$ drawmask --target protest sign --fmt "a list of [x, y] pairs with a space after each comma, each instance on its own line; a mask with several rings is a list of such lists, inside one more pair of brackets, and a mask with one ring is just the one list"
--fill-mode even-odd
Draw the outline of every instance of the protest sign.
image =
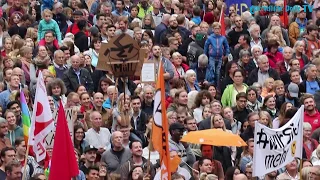
[[[45, 141], [46, 148], [53, 148], [53, 146], [55, 135], [57, 122], [58, 114], [58, 109], [55, 109], [53, 113], [52, 112], [52, 116], [54, 120], [54, 126], [55, 126], [53, 130], [46, 136]], [[72, 114], [72, 110], [70, 107], [69, 109], [65, 109], [66, 118], [68, 125], [68, 129], [69, 127], [70, 135], [73, 142], [73, 127]]]
[[253, 172], [254, 177], [258, 176], [262, 176], [268, 173], [279, 169], [283, 167], [292, 161], [296, 158], [302, 158], [303, 136], [303, 132], [304, 106], [301, 106], [297, 112], [292, 119], [279, 129], [271, 129], [255, 121], [254, 143]]

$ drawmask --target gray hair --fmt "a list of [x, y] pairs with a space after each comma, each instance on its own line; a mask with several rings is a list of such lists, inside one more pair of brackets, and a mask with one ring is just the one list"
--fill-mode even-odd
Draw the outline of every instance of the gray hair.
[[260, 55], [257, 60], [257, 63], [259, 63], [264, 60], [267, 60], [268, 62], [268, 57], [265, 55]]
[[0, 124], [7, 123], [7, 120], [1, 117], [0, 118]]
[[56, 50], [54, 53], [54, 57], [55, 59], [56, 55], [60, 53], [60, 54], [64, 54], [64, 52], [63, 51], [59, 49], [60, 50]]
[[201, 54], [198, 58], [198, 64], [207, 65], [208, 63], [208, 59], [207, 55], [203, 54]]
[[191, 69], [187, 70], [185, 74], [185, 78], [187, 78], [191, 76], [192, 75], [196, 75], [195, 71]]
[[260, 30], [260, 26], [256, 24], [253, 24], [253, 26], [252, 24], [248, 30], [249, 33], [251, 34], [251, 33], [254, 29], [255, 28], [259, 28]]
[[254, 54], [253, 50], [254, 52], [254, 48], [255, 50], [256, 48], [260, 49], [261, 52], [263, 52], [263, 50], [261, 46], [257, 45], [253, 45], [251, 48], [251, 53]]
[[306, 76], [308, 76], [309, 70], [313, 67], [317, 68], [315, 67], [317, 66], [313, 64], [309, 64], [309, 66], [308, 64], [305, 70], [306, 74]]
[[305, 44], [303, 40], [299, 40], [295, 42], [293, 50], [295, 51], [293, 52], [296, 52], [296, 48], [301, 45], [303, 44], [304, 46]]
[[291, 47], [287, 46], [286, 45], [283, 49], [283, 53], [286, 49], [289, 49], [293, 54], [294, 51]]
[[250, 52], [248, 50], [242, 49], [241, 51], [240, 49], [239, 56], [240, 60], [241, 58], [247, 55], [250, 56]]
[[143, 89], [143, 93], [144, 95], [147, 89], [151, 89], [153, 93], [155, 91], [153, 86], [152, 86], [148, 84], [144, 85]]
[[243, 20], [244, 21], [247, 23], [249, 22], [249, 19], [253, 17], [251, 13], [248, 11], [246, 11], [242, 13], [241, 17]]

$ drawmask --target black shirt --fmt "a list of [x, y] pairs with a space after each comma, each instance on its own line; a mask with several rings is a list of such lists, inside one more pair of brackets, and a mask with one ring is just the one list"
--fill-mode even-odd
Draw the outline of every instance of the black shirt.
[[0, 179], [2, 180], [6, 179], [6, 173], [0, 169]]
[[197, 73], [196, 71], [197, 77], [198, 82], [204, 82], [206, 75], [206, 68], [197, 68]]
[[238, 32], [234, 30], [236, 29], [234, 29], [228, 33], [228, 35], [229, 43], [230, 47], [234, 48], [235, 45], [239, 43], [238, 42], [240, 35], [245, 34], [249, 35], [250, 37], [250, 35], [246, 28], [243, 28], [242, 31]]

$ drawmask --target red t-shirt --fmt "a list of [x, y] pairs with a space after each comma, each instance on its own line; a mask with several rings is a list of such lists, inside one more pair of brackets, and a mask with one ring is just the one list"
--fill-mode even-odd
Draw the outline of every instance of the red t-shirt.
[[310, 115], [305, 112], [304, 113], [304, 122], [306, 122], [310, 123], [310, 124], [312, 127], [312, 132], [318, 128], [320, 127], [320, 114], [316, 109], [316, 113], [315, 114], [310, 116]]

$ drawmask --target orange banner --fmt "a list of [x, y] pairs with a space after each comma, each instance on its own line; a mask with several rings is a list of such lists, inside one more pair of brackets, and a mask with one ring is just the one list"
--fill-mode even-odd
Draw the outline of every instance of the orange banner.
[[165, 99], [165, 95], [164, 76], [163, 78], [164, 73], [163, 66], [161, 62], [159, 64], [159, 69], [157, 83], [156, 88], [157, 88], [154, 99], [154, 120], [152, 128], [152, 142], [155, 150], [156, 150], [160, 153], [161, 175], [161, 180], [170, 180], [171, 178], [170, 167], [170, 159], [169, 144], [168, 139], [169, 135], [168, 130], [169, 132], [168, 122], [166, 116]]

